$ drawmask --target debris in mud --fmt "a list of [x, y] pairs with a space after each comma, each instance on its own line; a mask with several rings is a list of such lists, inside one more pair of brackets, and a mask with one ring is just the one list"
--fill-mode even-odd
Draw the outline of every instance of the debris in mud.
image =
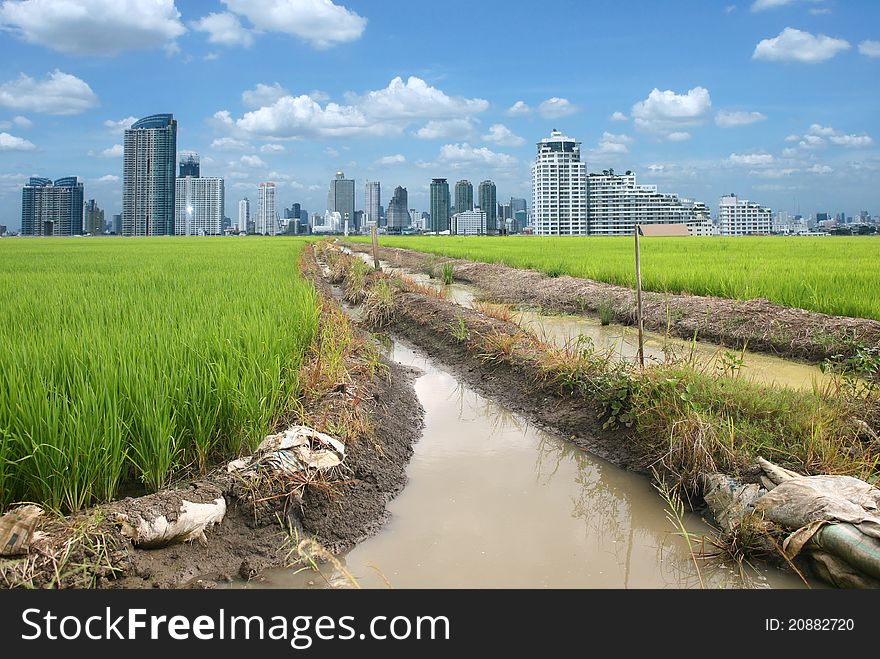
[[294, 426], [282, 433], [267, 436], [258, 447], [253, 456], [230, 462], [227, 467], [228, 473], [245, 472], [250, 470], [267, 469], [277, 472], [288, 473], [300, 472], [310, 468], [320, 471], [329, 470], [342, 464], [345, 458], [345, 445], [340, 441], [306, 426]]
[[40, 507], [33, 505], [25, 505], [12, 510], [0, 517], [0, 556], [14, 556], [27, 554], [31, 539], [39, 517], [44, 513]]

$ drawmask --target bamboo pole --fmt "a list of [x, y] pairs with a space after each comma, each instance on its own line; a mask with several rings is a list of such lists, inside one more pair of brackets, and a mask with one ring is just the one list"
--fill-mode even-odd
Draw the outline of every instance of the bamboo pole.
[[640, 239], [641, 230], [639, 224], [634, 227], [635, 253], [636, 280], [637, 294], [637, 312], [638, 334], [638, 356], [641, 369], [644, 369], [643, 321], [642, 296], [641, 262], [640, 255]]
[[371, 223], [371, 234], [372, 248], [374, 263], [374, 270], [380, 270], [380, 265], [378, 249], [378, 238], [377, 227], [375, 223]]

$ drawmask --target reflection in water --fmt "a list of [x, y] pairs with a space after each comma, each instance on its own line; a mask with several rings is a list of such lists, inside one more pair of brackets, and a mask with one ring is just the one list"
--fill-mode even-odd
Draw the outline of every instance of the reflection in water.
[[[697, 588], [700, 584], [685, 542], [673, 534], [665, 516], [663, 502], [644, 477], [620, 470], [484, 398], [412, 350], [395, 343], [392, 356], [401, 363], [416, 366], [424, 373], [416, 382], [416, 391], [426, 412], [424, 436], [414, 447], [406, 488], [389, 506], [390, 520], [377, 535], [359, 544], [339, 560], [363, 587], [388, 588], [432, 587]], [[327, 587], [327, 583], [342, 583], [332, 567], [324, 566], [326, 581], [314, 573], [277, 570], [262, 582], [252, 582], [248, 587]], [[708, 587], [741, 587], [745, 585], [734, 570], [720, 566], [702, 571]], [[769, 571], [753, 576], [757, 586], [799, 587], [797, 579]], [[692, 514], [686, 522], [693, 533], [707, 533], [708, 527]]]

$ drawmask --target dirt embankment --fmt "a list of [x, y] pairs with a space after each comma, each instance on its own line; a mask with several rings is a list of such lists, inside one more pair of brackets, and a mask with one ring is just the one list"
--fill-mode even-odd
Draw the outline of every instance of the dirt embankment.
[[[32, 545], [29, 555], [0, 563], [0, 586], [165, 588], [212, 587], [219, 579], [252, 578], [267, 568], [286, 565], [291, 548], [289, 529], [312, 536], [334, 554], [375, 533], [386, 518], [386, 503], [403, 488], [406, 480], [405, 469], [412, 454], [412, 445], [421, 436], [423, 411], [413, 388], [416, 371], [371, 355], [358, 354], [369, 342], [349, 325], [339, 331], [353, 338], [354, 349], [346, 357], [350, 364], [344, 381], [315, 384], [322, 376], [319, 346], [312, 358], [309, 387], [320, 393], [305, 396], [303, 411], [295, 418], [282, 420], [279, 429], [298, 422], [339, 437], [343, 432], [346, 449], [344, 477], [290, 489], [291, 482], [247, 483], [220, 468], [207, 476], [142, 499], [123, 499], [61, 519], [46, 519], [38, 528], [43, 537]], [[157, 549], [136, 549], [116, 522], [117, 514], [142, 514], [151, 519], [170, 510], [169, 521], [173, 521], [182, 501], [204, 503], [224, 499], [227, 511], [222, 523], [206, 530], [206, 543], [184, 542]], [[304, 253], [303, 273], [312, 278], [323, 300], [322, 323], [339, 321], [342, 316], [308, 251]]]
[[[834, 316], [782, 306], [763, 299], [740, 301], [721, 298], [647, 292], [644, 296], [644, 322], [647, 329], [687, 339], [697, 338], [724, 346], [768, 353], [817, 363], [836, 356], [852, 357], [861, 347], [880, 346], [880, 321]], [[506, 304], [533, 306], [556, 313], [597, 315], [602, 307], [611, 309], [614, 322], [635, 325], [635, 293], [632, 289], [569, 276], [551, 277], [539, 272], [501, 265], [446, 258], [399, 248], [382, 247], [379, 256], [394, 265], [431, 273], [447, 262], [454, 263], [454, 279], [476, 286], [485, 299]], [[369, 252], [369, 244], [350, 244], [355, 251]]]

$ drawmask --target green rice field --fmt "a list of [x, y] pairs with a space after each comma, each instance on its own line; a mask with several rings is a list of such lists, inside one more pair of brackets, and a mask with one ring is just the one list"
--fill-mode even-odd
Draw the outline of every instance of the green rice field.
[[140, 483], [155, 490], [177, 476], [197, 471], [256, 445], [275, 422], [296, 404], [299, 368], [316, 335], [320, 310], [315, 290], [299, 275], [298, 260], [304, 241], [284, 238], [120, 239], [0, 239], [0, 510], [13, 501], [34, 501], [66, 512], [115, 497], [121, 489]]
[[[819, 237], [647, 238], [641, 239], [643, 287], [653, 291], [715, 296], [737, 299], [766, 298], [782, 305], [837, 315], [880, 319], [880, 238]], [[407, 248], [440, 255], [539, 270], [552, 276], [566, 274], [631, 287], [635, 284], [633, 239], [612, 237], [509, 237], [381, 236], [381, 245]]]

